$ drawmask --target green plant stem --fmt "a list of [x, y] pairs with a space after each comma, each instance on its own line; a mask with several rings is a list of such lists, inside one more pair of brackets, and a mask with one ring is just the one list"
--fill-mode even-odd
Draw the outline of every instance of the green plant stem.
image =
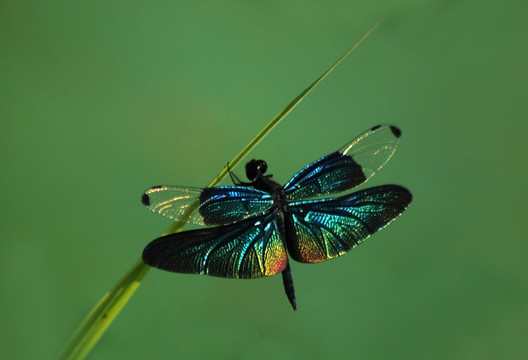
[[[69, 360], [77, 360], [84, 359], [133, 294], [150, 268], [139, 259], [119, 282], [106, 294], [88, 315], [73, 335], [63, 353], [60, 359]], [[383, 19], [381, 19], [357, 42], [327, 70], [294, 99], [283, 109], [250, 141], [248, 145], [233, 158], [211, 182], [208, 186], [211, 187], [216, 185], [227, 176], [229, 170], [237, 166], [247, 154], [287, 116], [298, 104], [364, 40], [370, 35]], [[182, 222], [174, 222], [164, 234], [177, 232], [186, 224]]]
[[149, 272], [150, 267], [139, 260], [134, 265], [116, 285], [108, 292], [104, 296], [92, 310], [81, 324], [70, 340], [60, 359], [83, 359], [89, 352], [103, 334], [106, 329], [124, 306], [140, 284], [142, 279]]

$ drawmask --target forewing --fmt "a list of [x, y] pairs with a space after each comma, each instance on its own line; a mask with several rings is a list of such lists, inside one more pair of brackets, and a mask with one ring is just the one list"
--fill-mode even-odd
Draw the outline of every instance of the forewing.
[[257, 215], [262, 214], [270, 209], [273, 204], [270, 194], [253, 188], [241, 186], [224, 186], [222, 187], [215, 187], [203, 189], [200, 199], [201, 204], [199, 211], [204, 220], [206, 225], [220, 225], [232, 223]]
[[177, 233], [161, 237], [151, 242], [144, 250], [142, 256], [144, 262], [149, 265], [163, 270], [180, 273], [202, 274], [228, 278], [255, 278], [274, 275], [282, 271], [287, 266], [287, 256], [273, 213], [263, 215], [250, 218], [233, 224]]
[[288, 251], [293, 259], [307, 263], [320, 262], [343, 255], [352, 248], [356, 246], [377, 231], [385, 227], [405, 210], [412, 200], [412, 195], [407, 189], [396, 185], [385, 185], [371, 188], [338, 198], [306, 201], [291, 203], [289, 209], [285, 214], [286, 240]]
[[142, 203], [152, 211], [174, 220], [201, 225], [222, 225], [236, 222], [264, 212], [271, 207], [272, 201], [268, 193], [252, 188], [240, 186], [228, 186], [209, 188], [199, 188], [167, 185], [169, 186], [156, 186], [149, 189], [142, 195]]
[[395, 151], [399, 142], [401, 132], [398, 127], [387, 125], [379, 125], [370, 129], [337, 151], [326, 156], [310, 164], [300, 171], [284, 186], [286, 197], [290, 200], [298, 200], [332, 194], [349, 190], [365, 182], [388, 161]]

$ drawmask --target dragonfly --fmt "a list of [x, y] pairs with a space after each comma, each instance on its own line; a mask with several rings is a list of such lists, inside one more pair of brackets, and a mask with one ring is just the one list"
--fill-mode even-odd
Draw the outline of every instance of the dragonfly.
[[316, 263], [336, 258], [343, 255], [397, 218], [412, 202], [412, 193], [400, 185], [381, 185], [337, 197], [331, 195], [350, 190], [364, 183], [386, 164], [395, 152], [401, 136], [401, 129], [391, 125], [378, 125], [371, 128], [338, 150], [311, 163], [298, 172], [283, 186], [267, 175], [267, 163], [262, 160], [250, 160], [246, 166], [247, 183], [232, 175], [234, 185], [204, 188], [171, 185], [155, 186], [143, 193], [142, 202], [148, 209], [171, 219], [209, 227], [169, 234], [155, 239], [146, 246], [142, 254], [143, 261], [150, 266], [170, 272], [208, 275], [226, 278], [249, 279], [273, 276], [281, 272], [286, 295], [295, 311], [297, 305], [289, 258], [302, 263]]

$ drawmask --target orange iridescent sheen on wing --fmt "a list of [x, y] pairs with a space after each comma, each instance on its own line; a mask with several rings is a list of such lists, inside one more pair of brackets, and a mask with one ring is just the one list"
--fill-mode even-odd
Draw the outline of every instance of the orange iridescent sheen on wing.
[[288, 262], [285, 249], [279, 238], [275, 241], [271, 244], [269, 244], [264, 254], [264, 276], [271, 276], [279, 273], [284, 270]]

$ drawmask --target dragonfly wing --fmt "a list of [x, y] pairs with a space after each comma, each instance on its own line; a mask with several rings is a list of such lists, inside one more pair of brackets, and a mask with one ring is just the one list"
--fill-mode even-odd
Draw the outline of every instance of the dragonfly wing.
[[370, 129], [337, 151], [326, 156], [310, 164], [300, 171], [284, 186], [286, 197], [290, 200], [297, 200], [327, 195], [349, 190], [365, 182], [388, 161], [395, 151], [399, 142], [401, 132], [398, 127], [387, 125], [379, 125]]
[[266, 212], [272, 207], [273, 201], [270, 194], [263, 191], [248, 187], [240, 186], [224, 186], [220, 187], [204, 188], [200, 197], [201, 206], [199, 211], [206, 225], [220, 225], [232, 223]]
[[292, 258], [300, 262], [310, 263], [323, 261], [343, 255], [352, 248], [356, 246], [377, 231], [385, 227], [405, 210], [412, 200], [412, 195], [407, 189], [396, 185], [386, 185], [371, 188], [338, 198], [306, 201], [291, 203], [288, 210], [285, 214], [286, 240], [288, 250]]
[[268, 193], [252, 188], [240, 186], [228, 186], [209, 188], [199, 188], [167, 185], [169, 186], [156, 186], [149, 189], [142, 195], [142, 203], [152, 211], [176, 221], [182, 221], [199, 225], [222, 225], [236, 222], [264, 212], [272, 206], [272, 199]]
[[163, 270], [180, 273], [202, 274], [228, 278], [255, 278], [274, 275], [284, 270], [287, 264], [287, 257], [285, 248], [273, 213], [269, 212], [263, 215], [250, 218], [233, 224], [177, 233], [161, 237], [151, 242], [143, 251], [142, 258], [146, 264]]

